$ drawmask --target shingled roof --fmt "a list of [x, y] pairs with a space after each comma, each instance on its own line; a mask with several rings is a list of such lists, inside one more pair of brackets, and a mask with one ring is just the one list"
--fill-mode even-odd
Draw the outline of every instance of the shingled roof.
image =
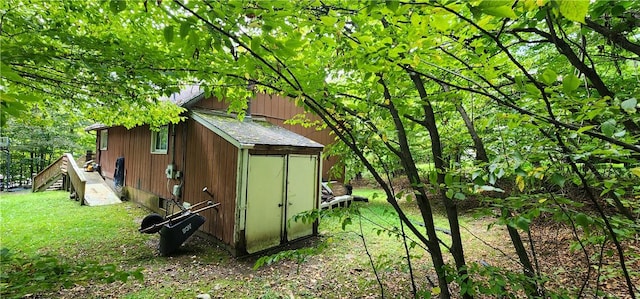
[[208, 110], [192, 110], [191, 115], [193, 119], [240, 148], [251, 148], [257, 145], [284, 146], [315, 148], [322, 149], [323, 145], [305, 137], [278, 126], [268, 123], [268, 122], [255, 119], [251, 121], [243, 121], [236, 118], [224, 115]]
[[178, 92], [172, 94], [168, 97], [164, 96], [159, 98], [159, 100], [168, 100], [181, 107], [187, 107], [190, 103], [195, 102], [201, 100], [204, 96], [204, 90], [198, 85], [191, 85], [183, 88]]

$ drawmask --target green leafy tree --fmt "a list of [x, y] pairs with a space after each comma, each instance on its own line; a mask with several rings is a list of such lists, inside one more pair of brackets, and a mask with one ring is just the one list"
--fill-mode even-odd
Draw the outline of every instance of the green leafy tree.
[[[630, 255], [621, 243], [638, 233], [639, 130], [637, 67], [640, 46], [637, 40], [639, 4], [633, 1], [454, 1], [264, 1], [231, 1], [226, 3], [175, 0], [139, 3], [116, 1], [80, 6], [73, 4], [47, 4], [53, 18], [42, 12], [43, 8], [10, 3], [3, 15], [12, 25], [2, 28], [3, 44], [11, 45], [3, 56], [3, 105], [8, 106], [23, 102], [15, 91], [25, 78], [32, 78], [31, 85], [50, 81], [24, 69], [32, 63], [22, 58], [22, 50], [30, 41], [22, 38], [43, 36], [39, 52], [30, 53], [58, 71], [104, 85], [85, 92], [81, 102], [93, 105], [96, 114], [102, 114], [101, 104], [137, 111], [151, 108], [147, 95], [176, 90], [169, 82], [174, 77], [199, 81], [208, 94], [231, 101], [231, 109], [241, 113], [250, 94], [246, 84], [256, 84], [256, 91], [285, 95], [319, 116], [343, 144], [352, 153], [382, 187], [389, 202], [404, 225], [414, 233], [429, 251], [438, 280], [431, 292], [443, 298], [451, 298], [450, 283], [456, 281], [461, 296], [467, 298], [488, 292], [504, 292], [472, 280], [473, 275], [503, 275], [492, 269], [482, 270], [466, 260], [458, 219], [458, 202], [469, 197], [485, 199], [499, 223], [507, 226], [524, 273], [511, 274], [515, 290], [521, 289], [531, 297], [557, 295], [544, 287], [545, 275], [536, 265], [534, 244], [526, 248], [519, 234], [531, 234], [530, 223], [545, 212], [586, 233], [576, 237], [591, 267], [590, 254], [583, 244], [613, 244], [628, 294], [634, 299], [637, 286], [627, 266]], [[399, 204], [389, 178], [401, 164], [421, 213], [424, 229], [411, 222]], [[452, 236], [438, 237], [433, 221], [432, 194], [444, 205]], [[49, 32], [43, 24], [24, 37], [17, 28], [38, 16], [57, 25]], [[72, 23], [68, 13], [81, 15], [92, 38], [87, 40], [76, 30], [66, 30]], [[559, 190], [568, 186], [582, 188], [586, 202], [563, 197]], [[577, 209], [588, 202], [596, 214], [588, 215]], [[433, 170], [420, 171], [418, 163], [433, 163]], [[110, 124], [118, 121], [113, 114], [103, 114]], [[586, 283], [572, 292], [581, 297], [586, 287]], [[156, 118], [177, 116], [177, 108]], [[602, 171], [614, 163], [618, 169], [615, 173]], [[66, 59], [59, 50], [69, 51], [75, 60]], [[100, 94], [113, 89], [116, 97]], [[54, 63], [46, 57], [61, 57]], [[453, 265], [444, 263], [450, 255]], [[63, 102], [61, 93], [53, 96]], [[465, 154], [474, 158], [463, 161]]]
[[148, 4], [122, 1], [114, 1], [106, 4], [96, 1], [18, 1], [4, 1], [0, 6], [0, 79], [0, 106], [0, 119], [4, 125], [8, 116], [26, 117], [31, 103], [43, 103], [50, 100], [59, 105], [71, 105], [82, 111], [90, 119], [107, 125], [120, 124], [130, 127], [146, 123], [165, 123], [177, 121], [181, 109], [156, 100], [160, 94], [169, 94], [180, 89], [171, 71], [171, 66], [180, 64], [180, 58], [173, 55], [174, 51], [167, 47], [162, 36], [155, 34], [154, 20], [144, 11]]

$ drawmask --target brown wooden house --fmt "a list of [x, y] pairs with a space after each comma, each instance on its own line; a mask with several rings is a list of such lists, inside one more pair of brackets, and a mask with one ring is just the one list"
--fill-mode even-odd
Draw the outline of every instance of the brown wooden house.
[[198, 87], [191, 87], [169, 97], [171, 101], [187, 109], [186, 120], [178, 124], [165, 126], [159, 132], [151, 131], [147, 125], [128, 129], [119, 126], [107, 127], [96, 125], [86, 129], [97, 131], [97, 160], [106, 178], [113, 180], [118, 157], [124, 157], [124, 192], [129, 199], [136, 201], [155, 211], [164, 212], [165, 203], [174, 196], [192, 204], [209, 199], [201, 190], [206, 186], [220, 204], [218, 210], [212, 209], [202, 212], [207, 220], [200, 230], [218, 239], [234, 254], [252, 253], [316, 233], [316, 226], [289, 221], [294, 214], [319, 207], [320, 179], [328, 179], [328, 171], [335, 161], [322, 159], [323, 145], [334, 141], [328, 132], [284, 124], [284, 121], [304, 111], [285, 98], [259, 94], [251, 101], [251, 117], [242, 121], [227, 113], [225, 103], [209, 98]]

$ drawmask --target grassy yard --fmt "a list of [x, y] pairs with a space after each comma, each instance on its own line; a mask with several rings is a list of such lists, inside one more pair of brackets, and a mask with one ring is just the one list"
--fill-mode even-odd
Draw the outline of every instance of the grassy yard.
[[[253, 266], [258, 257], [233, 258], [210, 241], [195, 237], [186, 242], [179, 254], [169, 257], [157, 256], [158, 236], [137, 233], [140, 221], [149, 212], [130, 202], [110, 206], [86, 207], [68, 199], [68, 193], [53, 192], [14, 194], [2, 194], [0, 200], [0, 247], [7, 248], [16, 255], [32, 258], [36, 255], [51, 255], [64, 265], [92, 262], [102, 265], [113, 264], [118, 270], [127, 271], [141, 269], [144, 280], [129, 279], [125, 282], [117, 281], [113, 282], [89, 278], [68, 285], [29, 283], [34, 286], [23, 290], [7, 291], [6, 267], [3, 262], [1, 298], [31, 294], [41, 294], [47, 297], [76, 298], [80, 297], [99, 298], [111, 296], [126, 298], [193, 298], [200, 293], [208, 293], [215, 298], [266, 298], [301, 297], [316, 298], [379, 297], [380, 289], [366, 252], [370, 254], [379, 276], [384, 282], [384, 294], [391, 297], [404, 297], [410, 294], [410, 284], [403, 242], [387, 232], [400, 225], [389, 205], [371, 189], [358, 189], [353, 193], [370, 197], [370, 203], [358, 203], [362, 217], [345, 215], [322, 219], [320, 226], [320, 237], [309, 239], [294, 246], [316, 249], [309, 255], [299, 255], [295, 258], [282, 260], [255, 270]], [[420, 280], [417, 285], [423, 290], [431, 289], [424, 277], [433, 275], [428, 254], [417, 245], [411, 251], [413, 269]], [[484, 235], [485, 240], [499, 243], [505, 232], [495, 231], [489, 237], [486, 231], [486, 221], [462, 217], [462, 224], [476, 234]], [[465, 239], [469, 241], [467, 247], [473, 256], [491, 260], [497, 253], [465, 232]], [[412, 219], [420, 223], [419, 214], [414, 202], [401, 201]], [[447, 230], [448, 226], [444, 217], [436, 217], [437, 226]], [[342, 225], [347, 217], [352, 221], [342, 230]]]

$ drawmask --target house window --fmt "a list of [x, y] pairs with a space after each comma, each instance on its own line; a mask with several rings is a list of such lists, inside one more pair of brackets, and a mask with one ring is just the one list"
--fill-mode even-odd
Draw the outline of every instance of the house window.
[[168, 126], [163, 126], [157, 131], [152, 131], [151, 146], [151, 153], [158, 154], [166, 154], [168, 147]]
[[100, 131], [100, 150], [107, 150], [108, 140], [108, 130], [105, 129]]

